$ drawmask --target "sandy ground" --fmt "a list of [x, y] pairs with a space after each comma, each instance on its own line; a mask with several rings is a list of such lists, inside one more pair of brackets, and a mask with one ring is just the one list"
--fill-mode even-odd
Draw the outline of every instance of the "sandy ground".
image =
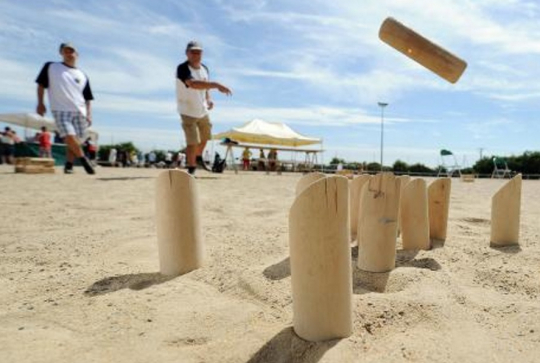
[[[170, 280], [159, 275], [154, 216], [154, 185], [158, 170], [99, 168], [97, 176], [88, 176], [78, 167], [75, 175], [14, 175], [11, 168], [0, 165], [0, 362], [249, 362], [522, 362], [540, 362], [540, 181], [523, 181], [521, 248], [489, 248], [490, 197], [504, 182], [500, 180], [478, 180], [474, 183], [453, 182], [448, 238], [444, 247], [416, 253], [399, 250], [396, 270], [385, 274], [370, 274], [354, 269], [353, 283], [354, 333], [350, 338], [322, 343], [308, 343], [298, 338], [291, 329], [292, 314], [288, 243], [288, 213], [300, 175], [229, 174], [217, 175], [200, 172], [199, 186], [208, 259], [204, 268]], [[356, 249], [351, 250], [352, 262], [356, 265]]]

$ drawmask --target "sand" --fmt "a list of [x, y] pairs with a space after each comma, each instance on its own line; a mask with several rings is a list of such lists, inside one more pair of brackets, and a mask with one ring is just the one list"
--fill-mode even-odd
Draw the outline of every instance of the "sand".
[[[288, 210], [292, 203], [299, 174], [268, 175], [257, 173], [199, 174], [202, 213], [208, 257], [204, 268], [172, 279], [159, 276], [154, 214], [154, 183], [159, 170], [99, 168], [97, 176], [88, 176], [78, 167], [75, 175], [33, 175], [13, 174], [11, 166], [0, 166], [0, 362], [232, 362], [540, 362], [540, 181], [523, 181], [523, 192], [520, 248], [489, 248], [490, 196], [505, 182], [500, 180], [477, 180], [473, 184], [453, 180], [448, 237], [443, 248], [417, 252], [398, 251], [397, 268], [390, 273], [372, 274], [353, 269], [354, 332], [350, 338], [320, 343], [308, 343], [298, 338], [291, 329], [292, 309], [288, 247]], [[352, 264], [356, 266], [357, 250], [351, 249]]]

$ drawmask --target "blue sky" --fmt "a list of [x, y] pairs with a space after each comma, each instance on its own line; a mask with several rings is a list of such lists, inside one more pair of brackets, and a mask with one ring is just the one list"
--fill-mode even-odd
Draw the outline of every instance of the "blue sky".
[[[385, 165], [399, 158], [409, 163], [422, 162], [432, 166], [438, 164], [438, 149], [445, 148], [454, 151], [460, 163], [474, 164], [482, 147], [484, 155], [508, 155], [539, 149], [540, 69], [540, 2], [524, 0], [369, 0], [361, 1], [339, 0], [229, 0], [92, 1], [38, 0], [12, 1], [0, 0], [0, 113], [34, 111], [36, 103], [34, 79], [45, 61], [59, 60], [58, 46], [61, 41], [74, 41], [80, 52], [79, 67], [89, 75], [94, 93], [94, 122], [102, 143], [131, 140], [145, 151], [153, 147], [176, 149], [184, 143], [175, 102], [175, 68], [184, 58], [185, 44], [192, 39], [198, 39], [205, 47], [204, 60], [213, 78], [232, 88], [234, 95], [228, 99], [214, 91], [215, 109], [211, 115], [216, 133], [256, 118], [284, 122], [302, 134], [324, 138], [325, 160], [338, 156], [349, 161], [378, 161], [380, 142], [380, 100], [390, 103], [385, 110]], [[379, 25], [388, 16], [394, 17], [467, 61], [468, 67], [458, 84], [450, 84], [378, 40]]]

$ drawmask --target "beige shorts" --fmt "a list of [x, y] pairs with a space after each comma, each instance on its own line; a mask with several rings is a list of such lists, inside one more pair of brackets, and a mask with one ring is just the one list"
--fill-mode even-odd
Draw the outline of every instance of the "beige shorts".
[[208, 115], [201, 118], [197, 118], [185, 115], [181, 115], [182, 123], [182, 127], [184, 131], [187, 145], [197, 145], [203, 142], [207, 141], [211, 139], [211, 131], [212, 125]]

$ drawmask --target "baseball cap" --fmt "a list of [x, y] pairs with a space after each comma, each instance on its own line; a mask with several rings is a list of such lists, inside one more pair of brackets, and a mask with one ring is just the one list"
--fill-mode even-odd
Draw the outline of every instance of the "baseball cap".
[[203, 50], [202, 45], [202, 44], [196, 41], [193, 40], [189, 42], [186, 47], [186, 51], [193, 50]]
[[76, 52], [77, 52], [77, 48], [75, 47], [73, 43], [69, 42], [64, 42], [66, 43], [61, 43], [59, 50], [60, 54], [64, 48], [68, 48], [72, 49]]

